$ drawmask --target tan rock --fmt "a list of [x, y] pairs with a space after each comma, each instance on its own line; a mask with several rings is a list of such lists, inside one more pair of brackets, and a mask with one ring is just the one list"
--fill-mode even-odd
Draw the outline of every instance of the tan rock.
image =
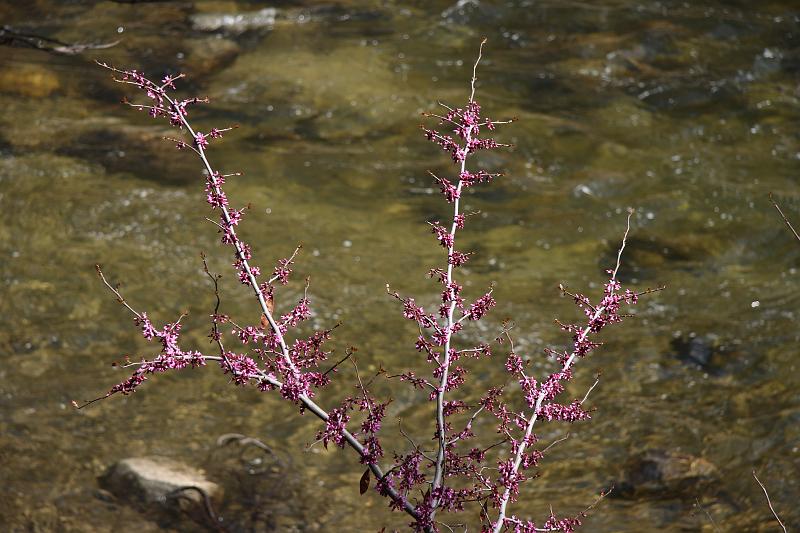
[[[166, 457], [158, 456], [146, 456], [123, 459], [111, 466], [101, 478], [101, 485], [120, 499], [147, 504], [155, 503], [169, 507], [175, 504], [174, 497], [181, 488], [196, 487], [206, 493], [211, 500], [222, 499], [222, 487], [206, 479], [203, 471]], [[203, 505], [203, 494], [197, 490], [185, 490], [181, 492], [181, 500], [192, 502], [197, 505]]]

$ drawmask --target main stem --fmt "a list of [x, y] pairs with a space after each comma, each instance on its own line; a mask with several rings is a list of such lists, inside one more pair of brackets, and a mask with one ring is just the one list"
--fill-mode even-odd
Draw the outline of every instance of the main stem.
[[[454, 321], [453, 317], [457, 303], [457, 295], [450, 293], [452, 300], [449, 305], [447, 316], [446, 342], [444, 346], [443, 369], [441, 378], [437, 393], [436, 417], [437, 423], [438, 447], [432, 489], [432, 494], [442, 487], [445, 473], [445, 458], [447, 441], [444, 417], [444, 401], [449, 372], [450, 360], [450, 352]], [[446, 280], [446, 291], [452, 291], [451, 286], [454, 266], [452, 262], [453, 253], [455, 249], [455, 237], [458, 227], [457, 220], [460, 213], [460, 198], [463, 187], [463, 182], [461, 178], [466, 169], [466, 162], [474, 126], [470, 125], [467, 130], [465, 136], [464, 153], [459, 174], [459, 179], [454, 200], [453, 218], [450, 233], [452, 237], [450, 246], [448, 248]], [[473, 67], [473, 73], [471, 81], [471, 92], [467, 108], [468, 111], [474, 100], [477, 68], [482, 56], [482, 48], [486, 41], [485, 37], [480, 44], [478, 57]], [[432, 501], [431, 508], [431, 521], [433, 521], [440, 499], [435, 497]]]
[[[444, 416], [444, 401], [449, 372], [450, 360], [450, 354], [457, 295], [452, 293], [451, 284], [453, 280], [453, 265], [451, 260], [455, 247], [455, 236], [457, 229], [456, 219], [460, 213], [460, 195], [464, 184], [459, 178], [454, 201], [453, 222], [451, 227], [452, 243], [448, 249], [448, 265], [446, 275], [446, 290], [450, 292], [451, 301], [448, 308], [446, 329], [446, 341], [444, 346], [443, 369], [437, 393], [437, 403], [436, 408], [437, 424], [438, 446], [433, 484], [433, 490], [442, 487], [446, 446], [446, 436]], [[471, 137], [472, 127], [467, 132], [465, 148], [465, 154]], [[439, 501], [436, 497], [432, 503], [432, 519]], [[461, 171], [459, 175], [465, 171], [466, 165], [466, 155], [461, 164]]]

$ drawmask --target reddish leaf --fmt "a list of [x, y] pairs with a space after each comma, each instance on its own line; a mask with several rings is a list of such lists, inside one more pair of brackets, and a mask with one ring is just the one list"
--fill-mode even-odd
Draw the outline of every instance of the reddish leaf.
[[362, 495], [366, 493], [369, 488], [370, 482], [370, 470], [371, 469], [367, 468], [364, 473], [361, 477], [360, 482], [360, 494]]

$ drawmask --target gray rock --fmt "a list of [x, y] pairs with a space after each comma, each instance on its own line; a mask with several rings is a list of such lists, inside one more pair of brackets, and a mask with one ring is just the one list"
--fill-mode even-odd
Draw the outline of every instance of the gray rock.
[[[151, 504], [155, 503], [168, 507], [174, 506], [176, 502], [183, 508], [188, 503], [190, 507], [204, 505], [204, 498], [199, 490], [178, 490], [183, 488], [194, 487], [203, 491], [212, 500], [220, 499], [222, 495], [221, 487], [207, 479], [203, 471], [189, 466], [166, 457], [156, 456], [146, 456], [123, 459], [112, 465], [100, 479], [101, 485], [120, 499], [142, 504]], [[180, 492], [181, 499], [174, 498]]]

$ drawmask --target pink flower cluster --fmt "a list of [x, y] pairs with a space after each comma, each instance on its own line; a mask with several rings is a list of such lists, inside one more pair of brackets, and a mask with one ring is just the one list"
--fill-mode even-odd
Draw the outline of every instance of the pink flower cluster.
[[145, 312], [136, 316], [135, 321], [136, 325], [140, 327], [143, 337], [148, 340], [156, 340], [160, 342], [162, 347], [161, 352], [151, 361], [143, 360], [137, 364], [137, 368], [129, 378], [111, 388], [106, 397], [119, 392], [125, 395], [133, 393], [140, 384], [147, 380], [147, 374], [161, 373], [171, 370], [178, 370], [188, 367], [196, 368], [206, 364], [205, 357], [202, 353], [195, 351], [183, 351], [178, 344], [181, 328], [180, 319], [173, 323], [169, 323], [159, 330], [154, 327]]

